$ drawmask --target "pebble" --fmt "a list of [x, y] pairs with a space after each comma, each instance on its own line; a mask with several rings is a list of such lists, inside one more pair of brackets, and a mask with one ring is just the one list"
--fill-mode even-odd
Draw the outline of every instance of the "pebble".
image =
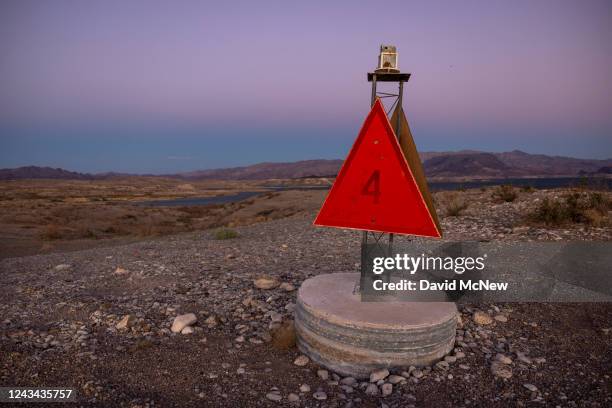
[[298, 395], [294, 393], [290, 393], [287, 397], [288, 401], [291, 402], [296, 402], [300, 399]]
[[365, 393], [368, 395], [373, 396], [377, 396], [379, 392], [378, 386], [376, 384], [372, 383], [370, 383], [365, 390]]
[[327, 395], [325, 392], [321, 391], [318, 391], [313, 394], [313, 398], [314, 398], [317, 400], [325, 400], [327, 399]]
[[395, 375], [390, 375], [387, 380], [390, 384], [396, 384], [406, 380], [403, 376]]
[[193, 313], [189, 313], [185, 314], [176, 316], [171, 327], [171, 331], [174, 333], [178, 333], [182, 331], [186, 326], [192, 325], [197, 322], [197, 316]]
[[217, 326], [218, 322], [216, 316], [212, 315], [211, 315], [203, 322], [210, 328]]
[[445, 361], [440, 361], [435, 364], [435, 368], [439, 369], [437, 370], [442, 370], [444, 371], [449, 369], [449, 363]]
[[500, 322], [504, 323], [508, 321], [508, 319], [505, 315], [497, 314], [499, 315], [495, 315], [494, 319], [499, 322]]
[[272, 322], [278, 323], [282, 322], [283, 318], [281, 314], [277, 312], [274, 311], [270, 313], [270, 318]]
[[121, 321], [116, 324], [116, 329], [121, 330], [125, 330], [133, 326], [134, 323], [136, 319], [133, 315], [128, 314], [123, 317]]
[[504, 364], [498, 361], [494, 361], [491, 365], [491, 372], [492, 372], [494, 376], [499, 377], [504, 379], [508, 379], [512, 377], [512, 372], [511, 368]]
[[308, 384], [302, 384], [299, 389], [300, 389], [300, 392], [306, 393], [310, 392], [311, 388]]
[[535, 385], [527, 383], [523, 384], [523, 387], [527, 389], [532, 392], [537, 392], [538, 390], [538, 389]]
[[352, 386], [348, 385], [340, 385], [340, 387], [345, 393], [349, 394], [353, 392], [354, 392], [354, 388]]
[[385, 397], [391, 395], [393, 391], [393, 385], [389, 383], [386, 383], [381, 386], [381, 392], [383, 397]]
[[317, 371], [317, 376], [321, 379], [325, 381], [328, 380], [329, 376], [329, 372], [326, 370], [325, 370], [322, 369]]
[[281, 289], [287, 292], [291, 292], [295, 290], [295, 286], [289, 283], [285, 282], [284, 281], [281, 285], [280, 283], [280, 289]]
[[308, 357], [304, 355], [301, 355], [294, 360], [294, 364], [297, 366], [306, 366], [309, 362], [310, 361]]
[[373, 371], [370, 375], [370, 382], [373, 383], [377, 382], [386, 378], [390, 374], [388, 370], [389, 369], [378, 369], [380, 370]]
[[496, 360], [504, 364], [508, 365], [512, 364], [512, 359], [504, 354], [498, 353], [495, 357]]
[[480, 311], [476, 311], [473, 315], [473, 319], [476, 324], [481, 325], [488, 325], [494, 322], [490, 315], [484, 312]]
[[525, 353], [521, 352], [517, 352], [515, 353], [516, 355], [518, 360], [526, 364], [532, 364], [532, 361]]
[[351, 386], [354, 386], [357, 382], [355, 378], [351, 377], [346, 377], [341, 380], [340, 379], [340, 384]]
[[275, 288], [280, 284], [278, 280], [272, 277], [266, 276], [264, 276], [254, 280], [254, 284], [256, 288], [260, 289], [267, 290]]
[[186, 326], [181, 330], [181, 334], [186, 335], [193, 334], [194, 332], [194, 328], [190, 326]]
[[60, 264], [54, 267], [56, 268], [53, 268], [57, 271], [65, 271], [70, 269], [71, 267], [71, 265], [67, 264]]
[[282, 400], [282, 396], [280, 394], [272, 392], [266, 394], [266, 398], [272, 401], [278, 402]]

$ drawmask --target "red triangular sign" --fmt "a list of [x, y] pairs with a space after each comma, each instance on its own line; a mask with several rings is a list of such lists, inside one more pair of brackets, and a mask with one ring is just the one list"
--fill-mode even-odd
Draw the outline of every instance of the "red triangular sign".
[[431, 237], [441, 237], [441, 234], [425, 202], [388, 119], [381, 101], [377, 99], [341, 169], [314, 223], [316, 225]]

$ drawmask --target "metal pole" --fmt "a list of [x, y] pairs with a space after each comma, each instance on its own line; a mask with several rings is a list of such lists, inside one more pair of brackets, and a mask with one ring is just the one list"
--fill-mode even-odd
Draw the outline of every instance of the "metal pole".
[[[371, 107], [373, 106], [376, 100], [377, 83], [377, 79], [376, 74], [373, 74], [372, 79], [371, 103]], [[362, 237], [362, 242], [363, 244], [367, 244], [368, 238], [368, 232], [364, 230]]]
[[[403, 81], [399, 81], [398, 99], [397, 104], [400, 110], [399, 112], [401, 113], [403, 98]], [[397, 121], [395, 125], [395, 130], [397, 138], [398, 136], [398, 141], [400, 141], [401, 125], [401, 115], [400, 113], [397, 117]]]
[[377, 77], [375, 73], [372, 76], [372, 84], [371, 103], [371, 107], [374, 105], [376, 98], [377, 81]]
[[[399, 81], [398, 100], [397, 99], [398, 110], [399, 114], [397, 116], [395, 125], [395, 129], [396, 137], [398, 138], [398, 142], [400, 141], [401, 127], [401, 114], [403, 94], [403, 81]], [[394, 238], [394, 234], [392, 232], [389, 236], [389, 256], [391, 255]]]

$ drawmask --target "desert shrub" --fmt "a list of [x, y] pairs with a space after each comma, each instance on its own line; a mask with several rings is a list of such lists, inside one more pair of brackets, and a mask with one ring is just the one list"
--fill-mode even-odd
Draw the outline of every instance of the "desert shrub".
[[542, 201], [536, 209], [530, 216], [531, 220], [535, 222], [541, 222], [547, 225], [557, 225], [567, 221], [567, 216], [564, 208], [561, 202], [557, 200], [552, 200], [547, 197]]
[[607, 213], [608, 210], [612, 209], [612, 202], [608, 199], [607, 199], [605, 195], [599, 192], [593, 192], [588, 195], [588, 207], [597, 211], [603, 214]]
[[233, 239], [238, 237], [239, 235], [236, 231], [228, 228], [220, 228], [215, 231], [213, 235], [216, 240], [220, 240]]
[[525, 186], [521, 187], [521, 191], [527, 193], [531, 193], [537, 190], [532, 186], [526, 185], [528, 186]]
[[518, 195], [515, 190], [511, 185], [501, 185], [496, 188], [493, 193], [494, 198], [501, 202], [512, 202], [516, 199]]
[[583, 223], [598, 226], [604, 225], [607, 221], [607, 214], [611, 207], [612, 203], [601, 193], [594, 192], [592, 193], [574, 193], [567, 195], [561, 199], [553, 199], [545, 198], [530, 216], [530, 219], [535, 222], [543, 223], [547, 225], [560, 225], [566, 223]]
[[458, 198], [454, 198], [447, 204], [446, 209], [446, 215], [449, 216], [459, 216], [464, 210], [468, 208], [468, 204], [465, 201], [457, 199]]

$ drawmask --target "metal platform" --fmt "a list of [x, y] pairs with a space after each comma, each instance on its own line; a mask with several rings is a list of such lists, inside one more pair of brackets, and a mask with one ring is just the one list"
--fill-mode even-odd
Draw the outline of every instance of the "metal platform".
[[367, 78], [368, 82], [372, 82], [374, 75], [376, 75], [376, 82], [407, 82], [412, 74], [408, 73], [367, 73]]

